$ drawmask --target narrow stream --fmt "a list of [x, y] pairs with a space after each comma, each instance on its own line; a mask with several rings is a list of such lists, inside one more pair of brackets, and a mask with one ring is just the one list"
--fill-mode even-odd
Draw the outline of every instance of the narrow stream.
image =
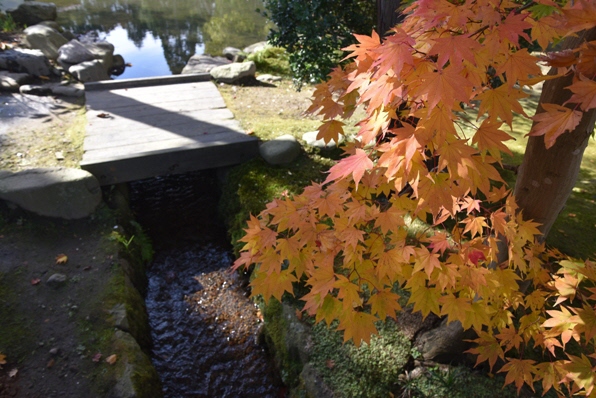
[[283, 397], [285, 391], [265, 348], [256, 341], [261, 322], [259, 311], [247, 297], [246, 280], [229, 270], [233, 260], [223, 227], [217, 218], [218, 187], [213, 170], [174, 176], [162, 177], [131, 183], [131, 204], [138, 220], [152, 238], [156, 252], [154, 260], [148, 269], [148, 290], [146, 301], [153, 341], [153, 362], [162, 380], [164, 397]]

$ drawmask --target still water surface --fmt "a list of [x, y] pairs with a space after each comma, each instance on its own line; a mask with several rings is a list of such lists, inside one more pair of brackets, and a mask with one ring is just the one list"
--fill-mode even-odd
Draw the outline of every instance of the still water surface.
[[[266, 19], [255, 10], [263, 8], [263, 0], [52, 0], [58, 7], [58, 23], [66, 29], [78, 35], [83, 34], [94, 35], [115, 45], [115, 52], [122, 55], [127, 63], [133, 64], [119, 78], [129, 78], [179, 74], [191, 55], [206, 53], [213, 55], [219, 55], [224, 47], [230, 46], [241, 48], [265, 39], [270, 27]], [[16, 8], [23, 0], [2, 0], [2, 9]]]

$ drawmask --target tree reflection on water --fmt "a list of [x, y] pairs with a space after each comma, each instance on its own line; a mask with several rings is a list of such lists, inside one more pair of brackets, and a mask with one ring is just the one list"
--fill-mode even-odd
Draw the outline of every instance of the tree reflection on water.
[[[59, 24], [76, 34], [97, 34], [101, 39], [119, 26], [127, 31], [128, 38], [137, 48], [142, 49], [144, 41], [150, 35], [160, 40], [163, 53], [171, 74], [179, 74], [189, 58], [204, 48], [204, 52], [213, 55], [220, 55], [223, 48], [229, 46], [241, 48], [266, 38], [269, 28], [267, 21], [255, 10], [263, 7], [263, 0], [78, 0], [59, 0], [53, 1], [59, 8]], [[118, 43], [113, 43], [118, 54]]]

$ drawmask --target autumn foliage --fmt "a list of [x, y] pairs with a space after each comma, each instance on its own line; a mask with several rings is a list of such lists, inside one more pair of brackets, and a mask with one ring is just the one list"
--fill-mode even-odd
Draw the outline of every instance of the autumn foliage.
[[[284, 293], [294, 294], [294, 285], [302, 281], [309, 290], [302, 297], [305, 312], [330, 325], [336, 319], [346, 341], [368, 341], [378, 320], [396, 316], [401, 295], [425, 316], [432, 312], [473, 329], [478, 334], [471, 352], [495, 371], [506, 373], [506, 380], [519, 388], [541, 383], [545, 392], [553, 388], [561, 395], [577, 394], [595, 396], [596, 292], [596, 263], [568, 259], [536, 242], [537, 224], [525, 218], [498, 172], [515, 113], [527, 117], [519, 101], [527, 96], [523, 87], [566, 74], [573, 74], [572, 97], [567, 105], [543, 104], [530, 135], [543, 135], [547, 147], [551, 147], [559, 136], [575, 129], [583, 112], [596, 107], [596, 42], [584, 42], [577, 48], [539, 56], [529, 52], [524, 44], [535, 42], [546, 52], [563, 37], [596, 26], [596, 2], [588, 0], [574, 0], [566, 5], [550, 0], [537, 0], [525, 5], [505, 0], [418, 0], [406, 9], [407, 18], [382, 41], [378, 35], [356, 36], [359, 43], [346, 48], [354, 62], [332, 72], [328, 81], [318, 85], [310, 111], [325, 117], [318, 136], [328, 141], [343, 133], [343, 121], [360, 105], [365, 111], [356, 140], [346, 147], [346, 156], [331, 168], [324, 183], [308, 186], [301, 195], [273, 200], [259, 216], [250, 218], [243, 241], [245, 245], [235, 267], [256, 265], [252, 282], [253, 295], [280, 299]], [[415, 219], [429, 223], [427, 230], [412, 236], [409, 227]], [[557, 75], [543, 76], [538, 60], [556, 68]], [[466, 110], [476, 108], [478, 119], [466, 117]]]

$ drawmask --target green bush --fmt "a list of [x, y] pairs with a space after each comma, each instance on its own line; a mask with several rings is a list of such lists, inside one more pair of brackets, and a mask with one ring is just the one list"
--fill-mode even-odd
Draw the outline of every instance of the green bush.
[[277, 28], [270, 31], [268, 39], [273, 45], [285, 48], [289, 53], [290, 66], [295, 79], [299, 83], [313, 83], [324, 80], [333, 67], [337, 66], [344, 54], [340, 49], [355, 42], [353, 34], [370, 34], [374, 26], [375, 8], [375, 2], [368, 0], [314, 0], [310, 1], [294, 0], [265, 0], [267, 12], [262, 13], [275, 23]]

